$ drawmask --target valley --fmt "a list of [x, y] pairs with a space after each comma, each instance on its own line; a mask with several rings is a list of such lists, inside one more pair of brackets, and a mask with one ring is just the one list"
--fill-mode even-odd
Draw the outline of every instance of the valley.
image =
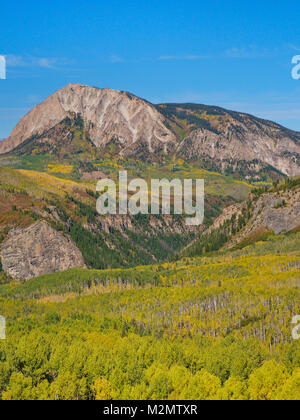
[[[300, 134], [271, 122], [245, 114], [211, 106], [192, 104], [152, 104], [127, 92], [72, 84], [56, 92], [29, 112], [0, 145], [0, 314], [6, 321], [6, 340], [0, 340], [0, 399], [127, 400], [268, 400], [300, 398], [300, 341], [292, 338], [292, 318], [300, 312]], [[184, 215], [101, 215], [96, 211], [97, 181], [108, 178], [118, 183], [119, 171], [127, 171], [129, 180], [142, 177], [149, 185], [152, 179], [203, 179], [205, 186], [205, 217], [202, 226], [187, 226]]]

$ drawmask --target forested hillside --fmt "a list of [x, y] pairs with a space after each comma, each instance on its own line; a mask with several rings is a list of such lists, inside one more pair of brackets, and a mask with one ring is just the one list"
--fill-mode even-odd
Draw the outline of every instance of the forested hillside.
[[[141, 264], [151, 264], [168, 260], [196, 237], [198, 229], [188, 227], [185, 222], [185, 218], [180, 216], [148, 216], [144, 215], [130, 216], [109, 215], [105, 217], [100, 216], [96, 210], [97, 195], [95, 190], [96, 180], [90, 179], [83, 180], [76, 176], [77, 170], [72, 165], [43, 162], [33, 158], [29, 160], [20, 160], [21, 167], [30, 169], [13, 169], [0, 167], [0, 253], [3, 267], [13, 267], [9, 271], [12, 276], [16, 266], [23, 264], [24, 256], [29, 254], [26, 238], [33, 224], [44, 221], [51, 227], [53, 237], [55, 231], [71, 240], [81, 253], [86, 267], [97, 269], [124, 267], [131, 267]], [[129, 161], [111, 161], [104, 159], [94, 163], [95, 172], [100, 174], [99, 167], [111, 178], [117, 180], [119, 170], [128, 169], [129, 178], [143, 175], [148, 180], [156, 177], [160, 179], [165, 177], [171, 179], [175, 176], [182, 180], [185, 176], [193, 179], [201, 177], [205, 180], [206, 197], [205, 206], [205, 226], [207, 226], [221, 213], [223, 208], [246, 197], [251, 188], [249, 184], [227, 177], [207, 172], [181, 162], [160, 167]], [[21, 279], [29, 278], [36, 269], [35, 258], [40, 256], [27, 257], [28, 265], [17, 270]], [[53, 268], [47, 271], [47, 264], [44, 269], [34, 275], [53, 272]], [[47, 246], [43, 246], [44, 260], [47, 260]], [[16, 240], [10, 239], [16, 235], [18, 239], [18, 252], [16, 248]], [[33, 240], [37, 243], [41, 242], [42, 238], [36, 236]], [[57, 240], [62, 244], [63, 237]], [[14, 258], [20, 253], [20, 259]], [[9, 159], [7, 163], [12, 163]]]
[[10, 282], [3, 274], [0, 289], [0, 311], [7, 319], [7, 340], [0, 342], [0, 393], [3, 399], [220, 399], [228, 400], [243, 399], [300, 399], [300, 342], [292, 339], [291, 317], [300, 312], [299, 282], [300, 278], [300, 233], [270, 237], [267, 241], [220, 256], [185, 259], [177, 262], [126, 270], [122, 269], [101, 271], [77, 269], [59, 274], [53, 274], [30, 280], [23, 284]]

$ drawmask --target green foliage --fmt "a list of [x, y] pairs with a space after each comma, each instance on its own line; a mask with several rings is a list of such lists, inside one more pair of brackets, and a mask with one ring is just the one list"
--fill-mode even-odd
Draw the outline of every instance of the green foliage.
[[[300, 343], [292, 340], [290, 323], [293, 315], [300, 312], [299, 279], [300, 255], [287, 255], [245, 256], [240, 249], [229, 255], [192, 259], [152, 266], [101, 271], [77, 269], [33, 279], [22, 284], [12, 283], [0, 285], [0, 307], [7, 320], [7, 340], [0, 341], [0, 394], [3, 399], [49, 399], [72, 400], [102, 399], [194, 399], [249, 400], [296, 399], [299, 394]], [[258, 245], [250, 247], [254, 255], [262, 252]], [[299, 232], [289, 236], [295, 247]], [[270, 249], [276, 249], [276, 243], [272, 239]], [[286, 248], [292, 249], [287, 241]]]
[[[95, 213], [96, 192], [88, 185], [29, 171], [19, 172], [0, 168], [1, 181], [0, 192], [9, 210], [1, 215], [1, 241], [8, 233], [7, 226], [27, 224], [39, 216], [34, 209], [42, 210], [45, 218], [56, 228], [70, 235], [81, 251], [89, 269], [78, 269], [42, 276], [23, 283], [13, 282], [0, 272], [0, 313], [7, 319], [7, 340], [0, 340], [0, 398], [4, 400], [29, 399], [87, 400], [96, 399], [195, 399], [249, 400], [299, 399], [299, 383], [300, 350], [299, 343], [291, 339], [291, 318], [300, 311], [299, 290], [300, 232], [276, 236], [271, 234], [243, 244], [243, 249], [235, 249], [225, 254], [206, 254], [220, 249], [230, 236], [244, 227], [251, 214], [251, 205], [247, 207], [241, 217], [230, 220], [216, 232], [196, 242], [193, 252], [186, 253], [181, 260], [164, 263], [173, 253], [180, 250], [193, 237], [162, 233], [151, 234], [148, 230], [149, 220], [141, 215], [132, 220], [133, 229], [123, 226], [121, 230], [103, 228], [106, 222]], [[145, 171], [148, 177], [168, 177], [174, 169], [178, 178], [205, 176], [209, 183], [207, 209], [212, 221], [226, 203], [231, 205], [235, 200], [229, 197], [231, 189], [235, 198], [243, 198], [249, 190], [249, 185], [238, 183], [231, 178], [205, 172], [181, 162], [163, 167], [127, 160], [132, 175]], [[85, 140], [83, 127], [78, 120], [74, 127], [74, 144], [79, 155], [84, 157], [81, 140]], [[121, 165], [120, 161], [98, 160], [94, 163], [115, 176]], [[74, 157], [76, 177], [80, 178], [80, 170], [92, 170], [90, 164]], [[294, 188], [298, 181], [273, 184], [275, 190]], [[50, 162], [36, 157], [30, 162], [41, 166]], [[221, 198], [216, 196], [218, 185], [221, 190]], [[259, 198], [260, 190], [253, 199]]]
[[[234, 214], [231, 219], [226, 221], [218, 228], [214, 230], [207, 234], [201, 236], [190, 245], [182, 252], [180, 254], [181, 257], [192, 257], [220, 250], [230, 239], [234, 235], [240, 231], [247, 223], [251, 217], [252, 213], [252, 203], [250, 200], [247, 205], [243, 210], [241, 215], [237, 218]], [[241, 246], [249, 245], [247, 243]]]

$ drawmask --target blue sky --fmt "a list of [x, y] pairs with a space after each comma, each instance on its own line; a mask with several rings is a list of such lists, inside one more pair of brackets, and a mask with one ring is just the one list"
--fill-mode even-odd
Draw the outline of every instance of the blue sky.
[[17, 122], [31, 107], [68, 83], [74, 82], [129, 91], [153, 102], [194, 102], [217, 105], [271, 119], [300, 132], [300, 81], [291, 78], [292, 56], [300, 55], [299, 2], [267, 1], [223, 1], [205, 2], [190, 0], [153, 0], [67, 1], [29, 1], [1, 2], [0, 54], [7, 57], [7, 80], [0, 80], [0, 138], [6, 137]]

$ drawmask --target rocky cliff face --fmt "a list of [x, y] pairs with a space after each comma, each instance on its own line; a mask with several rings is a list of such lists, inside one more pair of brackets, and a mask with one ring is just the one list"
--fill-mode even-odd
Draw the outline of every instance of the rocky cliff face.
[[72, 241], [55, 230], [50, 225], [43, 221], [40, 221], [26, 228], [12, 231], [8, 239], [2, 243], [0, 253], [3, 270], [11, 277], [16, 280], [26, 280], [30, 278], [45, 274], [57, 272], [77, 267], [86, 267], [81, 253]]
[[255, 203], [251, 217], [249, 221], [243, 229], [234, 237], [230, 243], [231, 246], [241, 242], [245, 239], [258, 234], [264, 231], [270, 231], [276, 234], [292, 231], [300, 226], [300, 187], [289, 191], [277, 193], [275, 192], [262, 195]]
[[231, 206], [225, 209], [221, 215], [217, 218], [213, 224], [204, 234], [210, 234], [223, 226], [225, 222], [231, 220], [233, 216], [238, 220], [245, 212], [247, 207], [251, 209], [251, 216], [244, 227], [235, 235], [234, 234], [226, 246], [227, 249], [244, 241], [245, 239], [258, 236], [264, 232], [273, 232], [276, 234], [292, 231], [300, 226], [300, 187], [289, 190], [277, 192], [271, 192], [261, 195], [257, 200], [253, 200], [250, 208], [249, 201], [236, 205]]

